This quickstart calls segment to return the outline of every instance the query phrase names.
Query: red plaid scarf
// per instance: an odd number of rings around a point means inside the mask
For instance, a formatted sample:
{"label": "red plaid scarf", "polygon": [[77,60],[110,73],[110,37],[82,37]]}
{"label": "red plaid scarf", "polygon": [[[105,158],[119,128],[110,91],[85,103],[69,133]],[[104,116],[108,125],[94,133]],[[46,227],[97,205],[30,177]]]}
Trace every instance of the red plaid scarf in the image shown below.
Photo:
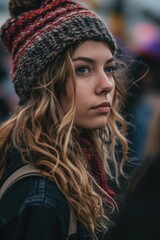
{"label": "red plaid scarf", "polygon": [[97,154],[93,152],[93,148],[90,141],[85,137],[80,136],[78,139],[78,141],[81,147],[82,151],[86,158],[87,159],[88,169],[96,181],[101,187],[104,191],[105,191],[113,198],[115,197],[115,193],[114,192],[108,185],[107,180],[105,175],[104,170]]}

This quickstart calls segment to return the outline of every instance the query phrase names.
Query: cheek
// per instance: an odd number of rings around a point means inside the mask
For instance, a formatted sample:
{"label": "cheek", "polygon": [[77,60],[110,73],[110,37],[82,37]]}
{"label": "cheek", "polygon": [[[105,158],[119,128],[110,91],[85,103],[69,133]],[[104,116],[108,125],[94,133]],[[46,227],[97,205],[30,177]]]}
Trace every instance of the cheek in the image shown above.
{"label": "cheek", "polygon": [[76,95],[77,104],[75,104],[79,107],[81,107],[81,105],[85,105],[89,103],[90,96],[91,98],[93,94],[93,90],[92,86],[91,86],[88,84],[84,84],[82,81],[82,83],[77,82]]}
{"label": "cheek", "polygon": [[88,104],[89,106],[89,100],[88,96],[90,96],[90,94],[87,89],[81,86],[77,88],[76,97],[76,107],[75,118],[75,122],[79,121],[83,121],[86,117],[87,119],[88,113],[87,115],[88,111],[87,111],[89,107]]}
{"label": "cheek", "polygon": [[77,113],[82,112],[85,104],[86,104],[86,101],[85,94],[86,96],[85,92],[85,88],[83,92],[81,89],[78,89],[76,95],[76,111]]}
{"label": "cheek", "polygon": [[111,103],[112,103],[115,93],[115,80],[113,83],[113,87],[110,93]]}
{"label": "cheek", "polygon": [[72,87],[71,82],[72,81],[68,80],[66,85],[65,92],[61,94],[60,101],[59,100],[60,104],[60,105],[62,109],[62,110],[64,113],[65,114],[69,111],[71,104],[72,97],[73,95],[73,85]]}

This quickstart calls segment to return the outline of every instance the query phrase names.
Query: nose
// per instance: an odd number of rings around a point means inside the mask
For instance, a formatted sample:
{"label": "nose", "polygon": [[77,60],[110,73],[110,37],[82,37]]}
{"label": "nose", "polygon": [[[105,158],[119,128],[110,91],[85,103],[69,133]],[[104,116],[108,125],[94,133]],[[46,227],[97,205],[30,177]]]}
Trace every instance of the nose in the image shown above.
{"label": "nose", "polygon": [[112,75],[110,76],[109,77],[106,73],[102,72],[104,73],[99,74],[99,76],[97,76],[97,82],[96,93],[99,94],[105,94],[105,95],[111,91],[112,91],[112,90],[114,87],[114,80]]}

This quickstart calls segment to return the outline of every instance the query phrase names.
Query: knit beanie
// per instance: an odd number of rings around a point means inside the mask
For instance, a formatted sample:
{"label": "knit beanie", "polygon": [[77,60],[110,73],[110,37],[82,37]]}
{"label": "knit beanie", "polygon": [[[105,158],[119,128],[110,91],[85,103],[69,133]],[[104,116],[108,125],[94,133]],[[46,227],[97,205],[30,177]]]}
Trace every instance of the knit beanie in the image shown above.
{"label": "knit beanie", "polygon": [[57,56],[72,46],[86,40],[97,40],[105,42],[109,45],[113,54],[116,52],[116,45],[115,40],[104,22],[94,12],[87,9],[77,1],[71,0],[10,0],[9,5],[9,9],[11,17],[4,24],[1,29],[0,35],[2,43],[4,44],[12,55],[12,69],[11,73],[16,93],[19,97],[21,103],[25,103],[29,98],[33,82],[37,81],[40,75],[50,62],[54,62]]}

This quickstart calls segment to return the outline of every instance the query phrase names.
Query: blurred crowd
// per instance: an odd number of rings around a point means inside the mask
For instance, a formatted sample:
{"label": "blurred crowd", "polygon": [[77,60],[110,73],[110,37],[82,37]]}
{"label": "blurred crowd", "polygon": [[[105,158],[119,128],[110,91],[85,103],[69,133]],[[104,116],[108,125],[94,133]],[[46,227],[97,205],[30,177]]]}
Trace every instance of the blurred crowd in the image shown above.
{"label": "blurred crowd", "polygon": [[[95,10],[106,22],[112,30],[120,45],[122,45],[125,49],[127,53],[133,60],[130,76],[131,77],[127,94],[126,105],[124,112],[128,121],[130,122],[129,133],[129,139],[132,144],[132,158],[136,160],[141,158],[147,137],[149,127],[151,118],[154,111],[155,103],[160,91],[160,68],[159,64],[160,60],[160,0],[88,0],[78,0],[88,7]],[[11,58],[10,56],[0,43],[0,120],[1,122],[8,118],[11,110],[17,103],[18,99],[14,90],[10,75],[11,62]],[[1,0],[0,5],[0,26],[8,17],[8,0]]]}
{"label": "blurred crowd", "polygon": [[[11,57],[10,55],[0,42],[0,123],[4,121],[9,117],[10,113],[15,105],[17,104],[18,98],[15,93],[11,79],[10,75],[11,65]],[[8,8],[7,10],[8,1],[1,0],[0,5],[0,27],[8,17]]]}
{"label": "blurred crowd", "polygon": [[0,122],[2,122],[9,117],[9,115],[15,105],[17,104],[18,98],[15,93],[11,79],[10,75],[11,63],[11,58],[9,54],[10,53],[7,53],[3,46],[0,43]]}

